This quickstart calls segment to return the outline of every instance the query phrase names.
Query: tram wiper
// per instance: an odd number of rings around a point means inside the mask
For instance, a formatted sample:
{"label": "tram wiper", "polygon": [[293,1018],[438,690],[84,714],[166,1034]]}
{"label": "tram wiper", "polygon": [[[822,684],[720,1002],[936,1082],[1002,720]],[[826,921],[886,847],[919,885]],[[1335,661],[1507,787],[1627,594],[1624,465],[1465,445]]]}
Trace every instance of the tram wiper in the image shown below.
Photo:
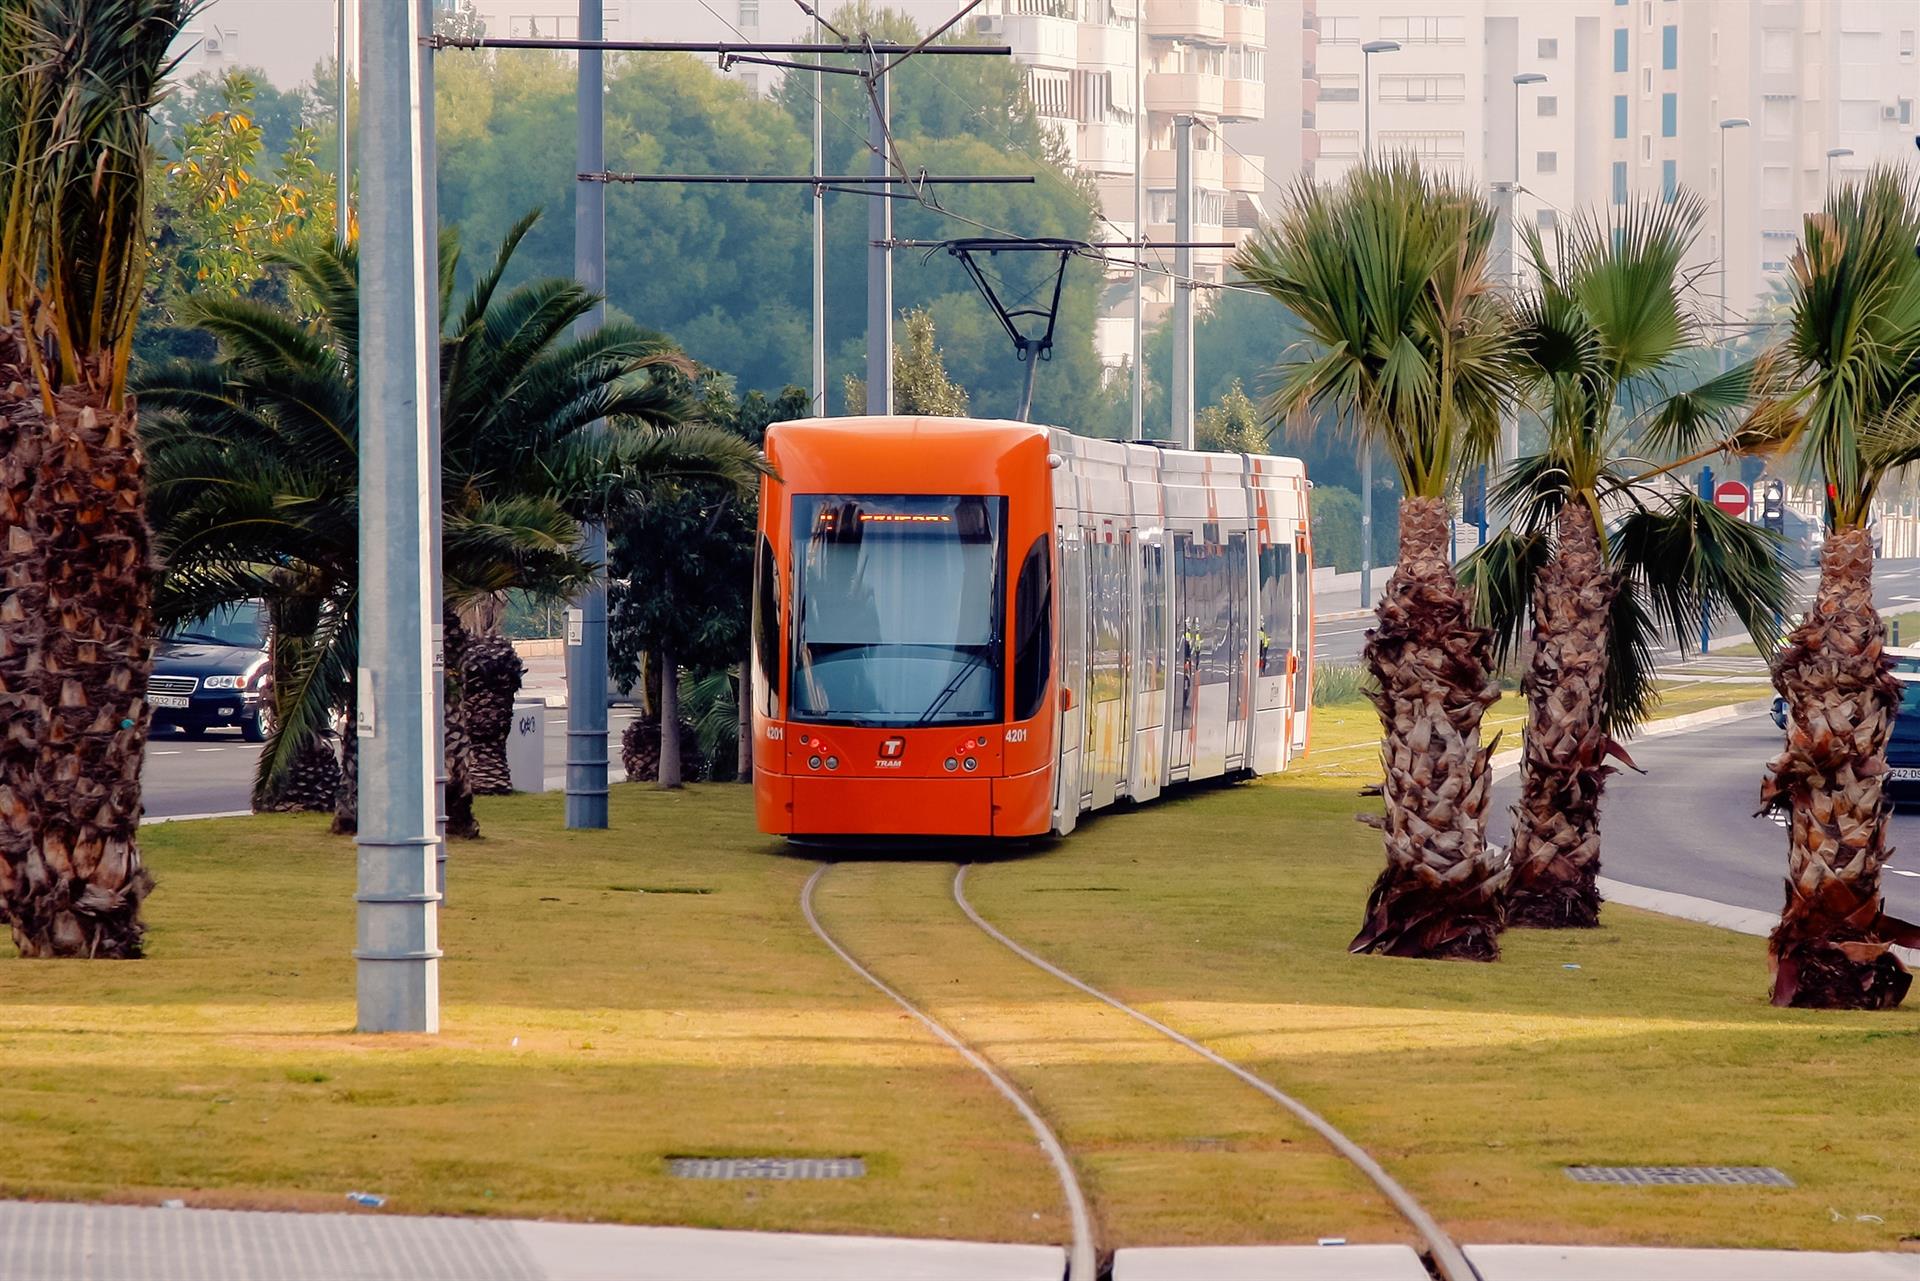
{"label": "tram wiper", "polygon": [[954,675],[918,719],[916,724],[924,725],[932,720],[960,689],[969,675],[974,671],[985,664],[989,655],[995,651],[991,644],[984,649],[969,656],[967,660]]}

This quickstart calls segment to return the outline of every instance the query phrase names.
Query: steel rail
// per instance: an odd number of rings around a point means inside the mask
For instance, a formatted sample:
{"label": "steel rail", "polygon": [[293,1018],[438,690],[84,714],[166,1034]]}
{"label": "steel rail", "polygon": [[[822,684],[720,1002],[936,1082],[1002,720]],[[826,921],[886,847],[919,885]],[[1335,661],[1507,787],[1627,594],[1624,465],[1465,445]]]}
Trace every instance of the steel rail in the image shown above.
{"label": "steel rail", "polygon": [[1275,1102],[1325,1139],[1338,1153],[1359,1169],[1418,1233],[1425,1245],[1428,1259],[1443,1281],[1482,1281],[1457,1244],[1431,1214],[1365,1150],[1313,1110],[1260,1077],[1182,1033],[1098,989],[1019,944],[980,915],[964,894],[964,881],[970,865],[961,864],[952,883],[953,898],[966,916],[981,930],[1031,965],[1139,1022],[1230,1073]]}
{"label": "steel rail", "polygon": [[1061,1141],[1031,1103],[977,1051],[886,983],[854,957],[821,924],[812,905],[815,889],[832,865],[823,863],[807,880],[799,897],[803,916],[814,933],[857,974],[907,1012],[987,1078],[1023,1117],[1055,1170],[1067,1204],[1072,1230],[1066,1281],[1097,1281],[1095,1238],[1088,1203]]}

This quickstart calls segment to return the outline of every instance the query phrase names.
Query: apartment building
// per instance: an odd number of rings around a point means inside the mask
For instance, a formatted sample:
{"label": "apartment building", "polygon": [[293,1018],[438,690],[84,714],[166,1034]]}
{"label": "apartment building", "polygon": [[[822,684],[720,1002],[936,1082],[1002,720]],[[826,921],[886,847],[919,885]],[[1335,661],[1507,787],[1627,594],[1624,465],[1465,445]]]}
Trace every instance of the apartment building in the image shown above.
{"label": "apartment building", "polygon": [[218,75],[235,68],[256,68],[275,86],[286,90],[311,81],[317,64],[332,62],[336,45],[337,0],[215,0],[197,11],[175,42],[172,52],[180,61],[177,76],[183,79],[206,73]]}
{"label": "apartment building", "polygon": [[[1314,177],[1331,181],[1362,160],[1368,145],[1367,94],[1371,93],[1371,143],[1375,156],[1409,151],[1427,165],[1475,182],[1518,185],[1515,195],[1515,223],[1550,229],[1570,211],[1598,201],[1605,164],[1605,107],[1591,88],[1602,79],[1610,0],[1458,0],[1422,4],[1414,0],[1317,0]],[[1399,47],[1367,55],[1364,44],[1388,40]]]}
{"label": "apartment building", "polygon": [[1785,272],[1801,232],[1803,214],[1822,203],[1828,183],[1863,173],[1874,161],[1912,162],[1920,81],[1914,45],[1920,26],[1920,0],[1613,0],[1608,4],[1608,198],[1616,203],[1648,193],[1668,196],[1684,185],[1707,199],[1707,222],[1693,258],[1710,297],[1724,288],[1730,317],[1745,317]]}

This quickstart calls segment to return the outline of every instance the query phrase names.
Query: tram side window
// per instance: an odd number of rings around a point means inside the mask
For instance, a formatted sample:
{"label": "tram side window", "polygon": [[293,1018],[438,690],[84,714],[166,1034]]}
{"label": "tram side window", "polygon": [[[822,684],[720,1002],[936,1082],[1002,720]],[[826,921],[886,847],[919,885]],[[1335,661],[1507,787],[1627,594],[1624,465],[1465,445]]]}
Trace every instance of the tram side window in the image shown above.
{"label": "tram side window", "polygon": [[1014,720],[1027,720],[1039,713],[1045,696],[1052,659],[1052,595],[1050,538],[1044,533],[1035,539],[1022,564],[1016,588],[1014,662]]}
{"label": "tram side window", "polygon": [[1165,689],[1166,649],[1165,630],[1166,608],[1166,591],[1163,548],[1159,545],[1147,545],[1142,548],[1142,638],[1141,647],[1144,673],[1142,687],[1146,691],[1157,692]]}
{"label": "tram side window", "polygon": [[1175,569],[1179,577],[1177,604],[1180,612],[1176,632],[1177,651],[1181,672],[1190,685],[1204,684],[1212,630],[1212,593],[1209,577],[1210,560],[1207,546],[1183,540],[1179,543]]}
{"label": "tram side window", "polygon": [[778,710],[778,671],[780,614],[779,599],[779,575],[769,540],[762,534],[756,562],[753,631],[754,655],[758,685],[757,698],[761,715],[775,717]]}
{"label": "tram side window", "polygon": [[1262,676],[1285,675],[1291,645],[1293,595],[1291,579],[1292,547],[1284,544],[1267,544],[1260,549],[1260,610],[1259,671]]}
{"label": "tram side window", "polygon": [[1216,543],[1206,546],[1206,569],[1204,579],[1207,603],[1202,617],[1207,636],[1206,659],[1202,674],[1202,684],[1223,684],[1230,679],[1229,667],[1232,645],[1232,600],[1230,583],[1229,560],[1226,548]]}
{"label": "tram side window", "polygon": [[1123,549],[1115,543],[1102,541],[1090,544],[1093,582],[1093,638],[1091,696],[1094,701],[1118,700],[1122,693],[1122,658],[1125,602]]}

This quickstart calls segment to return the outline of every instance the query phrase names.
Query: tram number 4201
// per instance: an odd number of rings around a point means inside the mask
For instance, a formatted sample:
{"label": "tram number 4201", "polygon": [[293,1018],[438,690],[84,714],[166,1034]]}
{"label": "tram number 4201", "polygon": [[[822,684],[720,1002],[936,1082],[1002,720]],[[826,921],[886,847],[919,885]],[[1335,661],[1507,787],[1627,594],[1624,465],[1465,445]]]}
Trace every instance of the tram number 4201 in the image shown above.
{"label": "tram number 4201", "polygon": [[769,741],[783,741],[784,737],[784,727],[780,726],[768,726],[766,729],[766,735]]}
{"label": "tram number 4201", "polygon": [[1028,737],[1028,729],[1009,729],[1005,735],[1005,740],[1009,743],[1026,742]]}

